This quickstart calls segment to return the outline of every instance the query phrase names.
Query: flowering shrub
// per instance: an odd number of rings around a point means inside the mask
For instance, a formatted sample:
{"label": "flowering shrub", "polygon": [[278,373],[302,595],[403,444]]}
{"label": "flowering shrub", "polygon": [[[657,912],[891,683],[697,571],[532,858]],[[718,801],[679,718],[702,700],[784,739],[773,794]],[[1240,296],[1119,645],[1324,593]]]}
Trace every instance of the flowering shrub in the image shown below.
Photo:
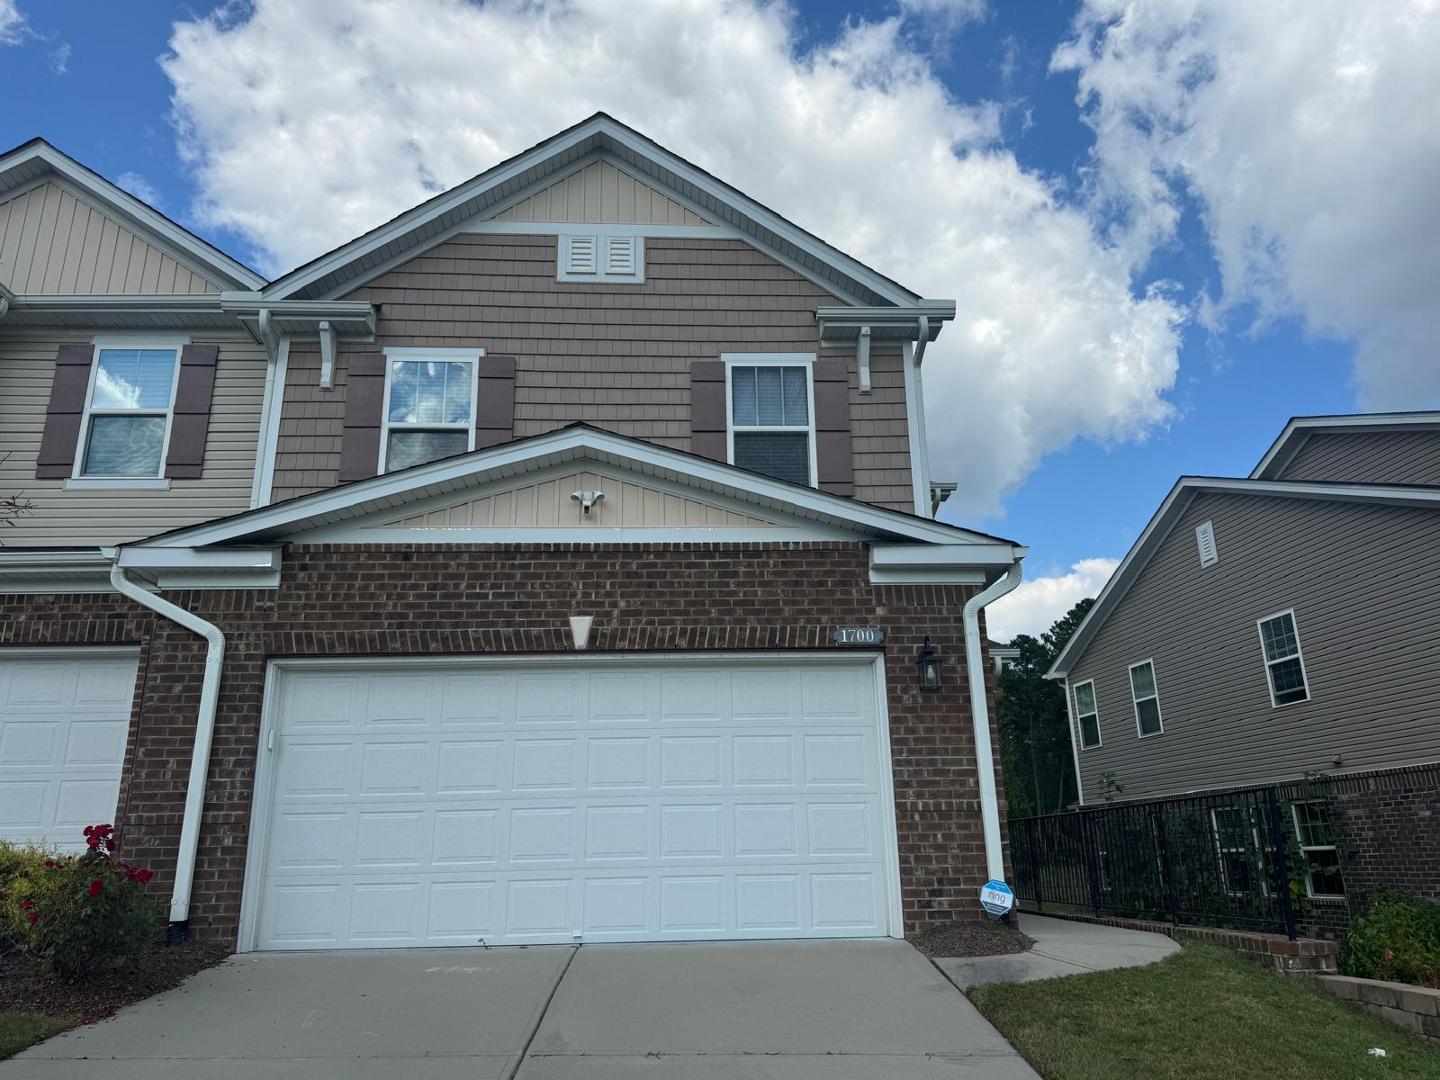
{"label": "flowering shrub", "polygon": [[79,855],[45,855],[38,869],[31,864],[11,879],[0,904],[6,915],[0,925],[20,929],[22,947],[32,955],[45,959],[60,976],[77,981],[133,958],[156,940],[162,925],[162,908],[144,890],[153,875],[148,869],[134,867],[116,858],[112,825],[105,824],[85,827],[86,851]]}
{"label": "flowering shrub", "polygon": [[1345,975],[1435,987],[1440,987],[1440,905],[1393,891],[1380,891],[1376,896],[1368,912],[1352,921],[1340,957],[1341,970]]}
{"label": "flowering shrub", "polygon": [[23,947],[28,937],[29,923],[19,905],[19,900],[30,895],[33,890],[33,884],[44,871],[46,862],[55,853],[36,845],[17,845],[0,842],[0,957]]}

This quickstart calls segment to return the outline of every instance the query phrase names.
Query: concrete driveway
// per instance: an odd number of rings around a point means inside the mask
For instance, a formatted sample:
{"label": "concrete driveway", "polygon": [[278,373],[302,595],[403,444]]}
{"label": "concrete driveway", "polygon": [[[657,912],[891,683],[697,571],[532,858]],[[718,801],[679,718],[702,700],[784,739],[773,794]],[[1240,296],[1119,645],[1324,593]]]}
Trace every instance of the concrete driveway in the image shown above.
{"label": "concrete driveway", "polygon": [[109,1021],[57,1037],[0,1065],[0,1077],[31,1080],[102,1076],[110,1080],[274,1080],[304,1077],[308,1080],[563,1080],[632,1077],[746,1080],[1037,1080],[1035,1073],[925,958],[901,941],[594,946],[396,951],[367,953],[246,955],[196,976],[179,989],[128,1008]]}

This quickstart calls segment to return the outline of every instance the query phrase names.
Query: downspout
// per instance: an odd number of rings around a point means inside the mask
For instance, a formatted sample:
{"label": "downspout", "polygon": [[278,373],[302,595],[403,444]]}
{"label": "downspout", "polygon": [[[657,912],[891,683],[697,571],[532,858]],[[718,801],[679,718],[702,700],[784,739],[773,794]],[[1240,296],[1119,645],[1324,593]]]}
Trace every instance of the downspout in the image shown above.
{"label": "downspout", "polygon": [[979,613],[984,607],[1015,589],[1022,578],[1022,562],[1018,558],[1003,576],[966,602],[963,608],[963,621],[968,679],[971,702],[983,832],[988,877],[992,880],[1004,880],[1003,850],[1000,832],[998,799],[979,626]]}
{"label": "downspout", "polygon": [[216,713],[226,639],[219,628],[188,611],[148,591],[128,578],[120,565],[118,548],[106,552],[112,559],[110,582],[117,592],[205,639],[207,644],[205,667],[196,721],[196,726],[169,917],[168,941],[174,945],[187,939],[189,909]]}
{"label": "downspout", "polygon": [[925,412],[922,365],[929,338],[930,319],[923,315],[918,318],[918,335],[913,357],[912,389],[915,396],[915,415],[918,428],[918,445],[921,457],[918,463],[912,459],[912,472],[918,469],[917,500],[924,499],[917,508],[917,514],[934,518],[934,512],[930,510],[930,474],[928,456],[928,437]]}

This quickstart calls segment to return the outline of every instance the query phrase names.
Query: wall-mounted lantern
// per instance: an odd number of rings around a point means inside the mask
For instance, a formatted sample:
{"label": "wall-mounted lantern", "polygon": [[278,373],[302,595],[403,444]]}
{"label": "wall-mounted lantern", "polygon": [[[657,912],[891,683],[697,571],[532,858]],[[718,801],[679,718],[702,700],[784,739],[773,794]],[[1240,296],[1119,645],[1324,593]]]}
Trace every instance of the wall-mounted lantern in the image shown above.
{"label": "wall-mounted lantern", "polygon": [[920,691],[927,692],[939,691],[942,687],[942,659],[937,653],[927,637],[917,658]]}

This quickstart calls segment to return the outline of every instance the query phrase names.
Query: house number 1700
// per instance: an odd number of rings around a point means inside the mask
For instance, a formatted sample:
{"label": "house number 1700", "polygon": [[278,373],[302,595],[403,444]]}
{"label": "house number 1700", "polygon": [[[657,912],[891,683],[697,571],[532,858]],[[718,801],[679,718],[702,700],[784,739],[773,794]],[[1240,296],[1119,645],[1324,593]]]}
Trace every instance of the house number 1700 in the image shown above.
{"label": "house number 1700", "polygon": [[852,645],[867,646],[884,644],[885,638],[885,631],[879,627],[839,627],[834,630],[833,638],[836,645]]}

